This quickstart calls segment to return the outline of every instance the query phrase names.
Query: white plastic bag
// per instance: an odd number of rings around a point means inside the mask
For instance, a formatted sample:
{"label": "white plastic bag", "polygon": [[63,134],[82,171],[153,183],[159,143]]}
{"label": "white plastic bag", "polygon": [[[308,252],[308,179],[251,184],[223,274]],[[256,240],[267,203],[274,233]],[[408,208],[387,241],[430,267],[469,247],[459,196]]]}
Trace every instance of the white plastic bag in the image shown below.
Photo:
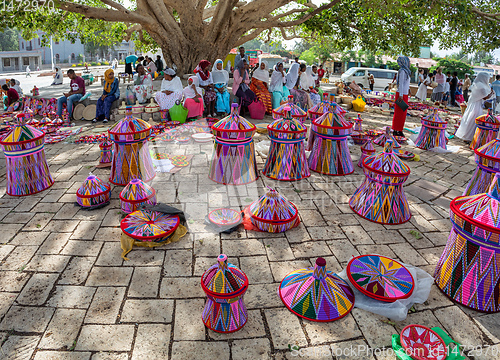
{"label": "white plastic bag", "polygon": [[402,321],[406,319],[409,310],[415,303],[422,304],[428,299],[434,279],[433,277],[423,270],[412,265],[402,264],[406,267],[413,277],[415,282],[415,287],[412,294],[409,298],[395,301],[396,302],[390,303],[381,301],[370,298],[359,291],[351,284],[344,268],[338,275],[342,278],[347,281],[354,293],[355,297],[355,307],[383,316],[395,321]]}
{"label": "white plastic bag", "polygon": [[269,152],[269,148],[271,143],[269,140],[265,140],[255,144],[255,149],[259,154],[262,158],[267,158]]}

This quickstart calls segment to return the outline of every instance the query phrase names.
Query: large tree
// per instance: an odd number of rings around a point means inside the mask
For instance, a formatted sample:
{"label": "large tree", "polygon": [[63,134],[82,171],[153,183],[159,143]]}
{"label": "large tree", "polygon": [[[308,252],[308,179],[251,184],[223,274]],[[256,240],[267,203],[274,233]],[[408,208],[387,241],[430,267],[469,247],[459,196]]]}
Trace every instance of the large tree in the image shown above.
{"label": "large tree", "polygon": [[[421,44],[428,44],[438,37],[444,47],[461,46],[478,50],[488,50],[500,46],[497,28],[500,21],[500,2],[488,0],[369,0],[333,0],[318,6],[309,0],[136,0],[128,7],[124,6],[121,0],[37,0],[38,11],[27,11],[21,6],[8,7],[0,9],[0,27],[18,27],[28,39],[37,30],[43,30],[54,37],[81,38],[83,42],[92,41],[108,44],[119,41],[123,38],[138,40],[137,45],[142,49],[161,48],[168,64],[175,63],[181,73],[191,72],[200,59],[206,58],[212,61],[227,54],[230,49],[258,37],[267,40],[308,36],[317,38],[325,34],[334,40],[337,47],[350,48],[356,45],[370,50],[415,53]],[[55,5],[56,11],[50,14],[46,7]],[[5,1],[19,5],[19,1]]]}

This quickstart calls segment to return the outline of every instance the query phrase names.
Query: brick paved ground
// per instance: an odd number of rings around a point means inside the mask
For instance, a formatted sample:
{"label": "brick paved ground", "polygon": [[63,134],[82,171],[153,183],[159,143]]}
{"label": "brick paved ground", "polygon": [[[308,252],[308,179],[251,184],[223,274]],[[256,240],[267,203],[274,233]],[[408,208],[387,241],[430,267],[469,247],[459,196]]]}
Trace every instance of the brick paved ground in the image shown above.
{"label": "brick paved ground", "polygon": [[[417,307],[405,322],[396,323],[359,309],[337,322],[320,324],[302,320],[286,310],[276,293],[279,282],[289,271],[311,265],[318,256],[326,257],[329,270],[341,271],[352,255],[378,253],[418,266],[431,274],[446,242],[450,228],[448,209],[450,200],[461,193],[475,167],[472,152],[464,147],[458,154],[438,154],[416,150],[421,156],[421,162],[408,162],[412,172],[405,188],[413,216],[410,222],[396,226],[384,226],[365,221],[350,210],[347,200],[364,177],[358,167],[352,176],[332,177],[315,174],[299,182],[278,182],[263,178],[248,186],[234,187],[217,185],[207,178],[209,160],[212,152],[211,145],[188,144],[184,145],[160,143],[154,149],[172,154],[195,154],[191,166],[174,175],[158,174],[153,183],[160,201],[183,209],[189,216],[189,234],[179,242],[148,250],[135,249],[129,254],[130,262],[121,259],[119,223],[122,217],[118,195],[121,188],[113,188],[111,205],[88,213],[74,206],[76,191],[90,171],[107,178],[109,170],[94,169],[99,157],[98,145],[46,145],[46,152],[55,183],[51,189],[29,197],[15,198],[4,195],[0,200],[0,226],[3,233],[0,250],[0,359],[73,360],[219,359],[224,360],[289,359],[294,358],[288,350],[288,344],[319,350],[324,344],[335,350],[361,345],[379,348],[391,345],[391,335],[411,323],[442,327],[456,340],[466,345],[498,347],[500,336],[499,315],[485,315],[453,304],[434,287],[427,302]],[[224,336],[207,330],[201,321],[204,298],[199,282],[201,273],[215,262],[222,251],[249,276],[250,284],[245,300],[249,311],[249,319],[243,330]],[[205,228],[202,220],[210,209],[226,206],[242,208],[264,193],[265,186],[274,186],[298,206],[302,222],[299,227],[283,234],[270,234],[240,230],[230,235],[215,235]],[[365,128],[389,124],[389,118],[366,114]],[[0,168],[1,192],[5,193],[5,161],[2,157]],[[394,360],[394,355],[356,356],[360,359]],[[489,352],[469,357],[474,360],[498,358]],[[351,146],[353,160],[357,161],[360,149]],[[258,156],[258,168],[262,169],[264,161]],[[453,139],[452,144],[464,145]]]}

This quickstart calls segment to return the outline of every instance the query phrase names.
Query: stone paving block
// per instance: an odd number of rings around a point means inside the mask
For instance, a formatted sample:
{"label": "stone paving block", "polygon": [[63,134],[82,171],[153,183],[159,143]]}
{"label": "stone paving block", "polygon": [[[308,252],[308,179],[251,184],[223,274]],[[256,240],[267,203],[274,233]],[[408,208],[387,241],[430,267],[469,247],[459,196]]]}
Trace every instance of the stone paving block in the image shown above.
{"label": "stone paving block", "polygon": [[67,233],[51,233],[45,240],[38,249],[37,254],[59,254],[66,244],[71,234]]}
{"label": "stone paving block", "polygon": [[352,315],[350,314],[334,322],[322,323],[308,321],[304,321],[304,327],[312,345],[317,345],[329,342],[334,342],[346,340],[362,336],[361,332],[358,327]]}
{"label": "stone paving block", "polygon": [[184,341],[174,341],[172,348],[172,359],[179,360],[205,359],[230,360],[230,352],[229,345],[226,341],[216,342],[206,342]]}
{"label": "stone paving block", "polygon": [[[101,241],[112,242],[116,242],[120,241],[121,236],[122,232],[120,228],[118,227],[102,227],[104,226],[108,226],[112,224],[109,224],[105,223],[105,219],[101,225],[101,226],[97,232],[94,237],[94,240]],[[108,213],[115,211],[114,209],[111,209]],[[121,222],[119,221],[116,223],[118,224]]]}
{"label": "stone paving block", "polygon": [[91,240],[95,237],[94,236],[99,228],[101,221],[81,221],[76,229],[73,233],[70,239],[87,240]]}
{"label": "stone paving block", "polygon": [[60,203],[63,205],[53,218],[53,220],[69,220],[73,219],[74,215],[81,209],[79,207],[74,205],[75,204],[67,203]]}
{"label": "stone paving block", "polygon": [[[269,283],[273,282],[273,277],[269,265],[269,263],[266,256],[255,256],[251,257],[244,257],[240,258],[240,269],[246,274],[248,278],[250,283],[254,284]],[[233,261],[229,257],[229,262]]]}
{"label": "stone paving block", "polygon": [[188,277],[192,275],[192,252],[189,250],[167,250],[165,255],[164,266],[164,275],[168,277],[175,277],[184,276]]}
{"label": "stone paving block", "polygon": [[56,286],[56,289],[49,299],[48,306],[60,308],[87,309],[89,306],[95,293],[96,289],[92,287],[78,286]]}
{"label": "stone paving block", "polygon": [[420,232],[424,233],[438,231],[444,231],[444,229],[439,229],[437,228],[431,223],[421,216],[417,215],[413,215],[410,221]]}
{"label": "stone paving block", "polygon": [[418,250],[419,253],[429,264],[433,265],[437,265],[437,263],[444,250],[445,246],[441,246],[439,247],[435,247],[424,249],[422,249]]}
{"label": "stone paving block", "polygon": [[81,352],[59,351],[37,351],[34,360],[90,360],[91,352]]}
{"label": "stone paving block", "polygon": [[27,212],[25,213],[17,212],[13,212],[4,217],[5,218],[1,222],[7,223],[20,224],[24,224],[30,220],[34,215],[34,213]]}
{"label": "stone paving block", "polygon": [[281,309],[267,309],[264,311],[271,335],[273,344],[275,349],[288,349],[288,345],[295,345],[302,347],[307,345],[307,340],[303,331],[298,317],[285,308]]}
{"label": "stone paving block", "polygon": [[0,271],[0,292],[20,292],[25,284],[29,279],[31,275],[25,272],[11,271]]}
{"label": "stone paving block", "polygon": [[319,211],[315,210],[302,210],[299,214],[301,220],[306,227],[313,226],[326,226],[326,223]]}
{"label": "stone paving block", "polygon": [[2,227],[3,243],[8,243],[19,231],[23,226],[22,224],[2,224]]}
{"label": "stone paving block", "polygon": [[86,286],[128,286],[133,270],[132,268],[122,267],[99,267],[95,266],[92,269],[86,283]]}
{"label": "stone paving block", "polygon": [[360,254],[377,254],[386,256],[391,258],[395,258],[397,257],[388,245],[361,245],[356,247]]}
{"label": "stone paving block", "polygon": [[[108,211],[112,211],[105,207],[100,209],[96,209],[91,211],[80,209],[74,217],[75,219],[82,220],[90,222],[101,222],[105,217]],[[89,229],[93,229],[96,224],[89,224]],[[116,224],[116,223],[112,226],[116,226],[120,223]]]}
{"label": "stone paving block", "polygon": [[351,243],[350,241],[346,240],[334,240],[332,241],[328,241],[327,243],[333,254],[341,264],[348,263],[352,257],[359,256],[360,254],[356,249]]}
{"label": "stone paving block", "polygon": [[[9,270],[22,271],[29,262],[36,251],[38,247],[34,246],[18,246],[11,251],[7,258],[3,260],[0,264],[0,270]],[[8,247],[7,249],[13,249]],[[1,247],[6,246],[5,244]]]}
{"label": "stone paving block", "polygon": [[317,227],[315,226],[311,227],[307,227],[307,231],[308,231],[312,239],[317,240],[324,240],[341,239],[345,239],[346,236],[339,226],[335,225],[330,225],[326,227]]}
{"label": "stone paving block", "polygon": [[316,241],[312,241],[298,244],[292,244],[292,250],[295,258],[313,258],[321,256],[327,256],[333,254],[325,241],[314,240]]}
{"label": "stone paving block", "polygon": [[169,345],[170,342],[171,326],[162,324],[141,324],[138,328],[137,335],[132,355],[132,360],[145,360],[168,359]]}
{"label": "stone paving block", "polygon": [[128,292],[128,297],[157,297],[158,293],[159,284],[161,276],[161,267],[136,267],[134,271],[131,283]]}
{"label": "stone paving block", "polygon": [[[122,251],[120,247],[114,242],[105,242],[101,250],[100,254],[95,263],[95,265],[100,266],[121,266],[124,261],[121,256]],[[136,252],[133,253],[136,255]]]}
{"label": "stone paving block", "polygon": [[87,312],[84,322],[87,323],[112,324],[116,322],[125,294],[126,288],[122,287],[98,287],[91,304]]}
{"label": "stone paving block", "polygon": [[81,330],[75,349],[77,351],[131,351],[134,334],[134,325],[84,325]]}
{"label": "stone paving block", "polygon": [[49,274],[35,273],[30,279],[22,291],[17,298],[16,302],[22,305],[42,305],[46,301],[48,296],[52,289],[54,284],[58,277],[58,274]]}
{"label": "stone paving block", "polygon": [[69,240],[60,254],[66,255],[85,256],[90,256],[97,257],[102,246],[103,246],[104,242],[96,241],[87,241]]}
{"label": "stone paving block", "polygon": [[[205,303],[205,299],[190,299],[188,300],[176,300],[175,309],[174,338],[174,340],[205,340],[205,327],[201,318],[202,311]],[[191,351],[195,351],[194,347]]]}
{"label": "stone paving block", "polygon": [[[423,304],[415,304],[415,308],[418,310],[433,309],[453,305],[453,302],[440,291],[435,284],[433,284],[428,298]],[[431,272],[430,275],[434,275]]]}
{"label": "stone paving block", "polygon": [[[263,245],[264,240],[256,239],[242,239],[240,240],[222,240],[222,252],[228,255],[230,258],[238,256],[261,255],[266,255],[266,250],[264,244]],[[214,248],[213,253],[211,256],[215,258],[220,254],[219,248]],[[272,241],[280,239],[264,239]],[[195,250],[196,248],[196,239],[195,241]],[[217,255],[213,255],[217,252],[218,251]]]}
{"label": "stone paving block", "polygon": [[300,269],[307,268],[312,266],[310,260],[295,260],[293,261],[270,262],[271,271],[276,282],[281,282],[283,278],[291,272]]}
{"label": "stone paving block", "polygon": [[[151,267],[156,266],[161,267],[164,261],[165,251],[163,250],[158,250],[149,249],[145,250],[135,250],[127,255],[129,259],[122,264],[125,266],[131,266],[140,267],[142,266],[147,267],[147,266]],[[114,245],[117,250],[119,250],[119,256],[121,260],[121,249],[116,243],[112,245]]]}
{"label": "stone paving block", "polygon": [[284,306],[281,300],[277,294],[277,290],[279,286],[279,283],[271,283],[269,284],[256,284],[249,287],[245,295],[245,303],[248,309],[257,309],[277,307]]}
{"label": "stone paving block", "polygon": [[15,248],[15,246],[13,245],[0,244],[0,261],[9,255]]}
{"label": "stone paving block", "polygon": [[40,198],[33,197],[29,196],[23,198],[21,202],[16,206],[12,209],[16,212],[29,212],[40,200]]}
{"label": "stone paving block", "polygon": [[53,213],[37,213],[27,222],[23,229],[25,231],[42,231],[49,222],[54,215]]}
{"label": "stone paving block", "polygon": [[421,311],[408,314],[407,318],[404,320],[399,322],[395,322],[395,326],[399,334],[405,326],[412,324],[423,324],[430,328],[438,326],[439,327],[443,327],[438,320],[430,310],[424,310],[426,311]]}
{"label": "stone paving block", "polygon": [[475,317],[474,320],[475,324],[479,327],[480,330],[484,332],[491,341],[491,342],[496,344],[500,343],[500,325],[498,321],[498,314],[487,314]]}
{"label": "stone paving block", "polygon": [[298,226],[285,232],[285,235],[287,239],[290,243],[297,243],[309,241],[311,240],[311,238],[304,224],[300,223]]}
{"label": "stone paving block", "polygon": [[173,300],[147,299],[145,300],[126,300],[122,313],[120,318],[122,322],[149,323],[161,322],[162,323],[170,323],[172,320],[173,307],[174,303]]}
{"label": "stone paving block", "polygon": [[[117,209],[110,209],[106,214],[102,222],[101,226],[114,226],[112,227],[119,225],[122,219],[122,215],[121,210]],[[119,241],[119,239],[115,241]],[[158,193],[161,194],[161,193],[162,192]]]}
{"label": "stone paving block", "polygon": [[396,329],[392,326],[384,322],[387,318],[362,310],[355,308],[351,312],[355,319],[363,335],[370,347],[375,348],[384,347],[391,347],[391,335],[396,333]]}
{"label": "stone paving block", "polygon": [[50,272],[61,272],[64,270],[70,259],[70,256],[56,255],[39,255],[35,254],[25,269],[27,271]]}
{"label": "stone paving block", "polygon": [[[411,244],[413,248],[418,249],[428,248],[433,246],[433,244],[426,236],[415,229],[402,229],[400,230],[399,231],[401,235],[407,240],[407,242]],[[435,233],[427,233],[427,234],[433,236],[431,235]]]}
{"label": "stone paving block", "polygon": [[[286,238],[276,238],[272,239],[264,239],[265,251],[267,251],[267,256],[270,262],[276,261],[294,260],[294,255]],[[260,254],[259,252],[254,252],[254,256]]]}
{"label": "stone paving block", "polygon": [[92,257],[73,257],[70,261],[66,269],[62,274],[58,284],[74,285],[78,285],[82,283],[86,280],[89,273],[96,259]]}
{"label": "stone paving block", "polygon": [[97,352],[99,353],[95,353],[92,357],[91,360],[129,360],[128,353],[121,353],[101,352]]}
{"label": "stone paving block", "polygon": [[387,244],[399,243],[403,243],[405,242],[405,238],[396,230],[383,230],[381,231],[370,231],[369,234],[371,238],[374,242],[376,244],[384,245]]}
{"label": "stone paving block", "polygon": [[53,220],[46,226],[44,230],[50,232],[71,233],[74,231],[80,222],[79,220],[56,220],[58,221]]}
{"label": "stone paving block", "polygon": [[71,309],[57,309],[42,338],[38,346],[41,349],[70,349],[76,339],[85,316],[85,310]]}
{"label": "stone paving block", "polygon": [[449,236],[449,232],[434,232],[430,233],[427,233],[426,236],[435,246],[445,246],[447,242]]}
{"label": "stone paving block", "polygon": [[163,278],[161,283],[160,290],[160,298],[184,299],[191,298],[199,298],[204,297],[204,293],[202,290],[199,277],[193,277],[189,278],[184,277],[180,278]]}
{"label": "stone paving block", "polygon": [[14,302],[17,294],[12,293],[0,292],[0,319],[6,314],[11,306]]}
{"label": "stone paving block", "polygon": [[40,338],[39,336],[26,336],[12,335],[1,345],[0,352],[3,358],[10,360],[19,360],[30,359],[32,355],[35,350]]}
{"label": "stone paving block", "polygon": [[[372,354],[366,342],[361,339],[356,340],[348,341],[332,344],[331,343],[330,350],[333,356],[334,355],[336,360],[375,360],[375,358]],[[379,359],[379,357],[376,358]]]}
{"label": "stone paving block", "polygon": [[484,345],[486,340],[482,333],[472,319],[470,319],[458,306],[452,306],[435,310],[434,314],[444,327],[443,329],[456,341],[465,346],[477,346]]}
{"label": "stone paving block", "polygon": [[360,224],[359,226],[342,226],[342,229],[345,233],[350,241],[353,245],[357,245],[374,244],[374,242],[370,236],[363,228]]}
{"label": "stone paving block", "polygon": [[249,310],[248,313],[248,319],[245,325],[239,330],[237,332],[225,334],[216,332],[208,329],[209,338],[216,340],[243,339],[248,338],[265,337],[266,333],[262,317],[260,310]]}
{"label": "stone paving block", "polygon": [[411,246],[406,243],[404,244],[397,244],[389,245],[394,252],[404,263],[409,264],[415,266],[426,265],[428,264],[426,260]]}
{"label": "stone paving block", "polygon": [[36,232],[27,232],[23,231],[18,233],[9,243],[9,245],[19,245],[30,246],[28,245],[38,246],[42,244],[49,234],[50,233],[46,231]]}
{"label": "stone paving block", "polygon": [[233,341],[231,349],[232,349],[232,360],[267,360],[272,358],[272,354],[269,339],[264,338],[262,339],[251,339],[237,340]]}
{"label": "stone paving block", "polygon": [[328,220],[328,226],[342,226],[340,227],[349,226],[355,226],[360,225],[359,221],[360,217],[357,215],[352,213],[352,211],[348,205],[339,205],[339,209],[343,210],[345,212],[338,215],[332,216],[328,216],[324,217]]}
{"label": "stone paving block", "polygon": [[[62,203],[61,203],[40,202],[31,210],[29,210],[33,213],[41,213],[43,212],[56,213],[60,210],[63,205]],[[43,201],[43,200],[44,199],[40,200]]]}
{"label": "stone paving block", "polygon": [[13,330],[19,332],[35,332],[39,333],[44,332],[55,310],[54,308],[40,307],[12,306],[0,324],[0,330],[6,330],[8,331]]}

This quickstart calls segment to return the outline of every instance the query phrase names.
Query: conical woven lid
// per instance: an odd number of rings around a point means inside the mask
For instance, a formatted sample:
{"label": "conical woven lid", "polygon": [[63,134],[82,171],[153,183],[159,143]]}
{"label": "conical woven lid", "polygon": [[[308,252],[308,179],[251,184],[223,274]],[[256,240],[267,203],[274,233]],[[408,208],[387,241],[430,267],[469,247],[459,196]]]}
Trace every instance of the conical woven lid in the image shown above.
{"label": "conical woven lid", "polygon": [[52,123],[51,119],[48,117],[46,113],[45,113],[41,120],[40,120],[39,124],[42,125],[46,125]]}
{"label": "conical woven lid", "polygon": [[363,152],[367,153],[374,152],[375,152],[375,148],[374,147],[371,139],[369,139],[360,147],[362,151]]}
{"label": "conical woven lid", "polygon": [[290,107],[285,107],[283,112],[283,116],[274,121],[266,127],[268,130],[272,130],[280,132],[306,132],[307,130],[306,126],[302,124],[302,122],[292,117],[291,116]]}
{"label": "conical woven lid", "polygon": [[293,103],[293,96],[289,94],[287,103],[280,106],[273,110],[273,113],[278,114],[282,114],[285,108],[288,107],[290,108],[290,112],[292,116],[298,117],[302,117],[307,115],[305,111],[303,110],[297,105]]}
{"label": "conical woven lid", "polygon": [[110,186],[102,181],[101,179],[96,176],[91,174],[87,178],[80,187],[77,192],[77,196],[82,197],[94,197],[104,193],[110,191]]}
{"label": "conical woven lid", "polygon": [[387,140],[384,147],[384,150],[367,158],[363,162],[363,167],[369,171],[373,171],[377,173],[385,175],[398,176],[406,176],[410,174],[410,169],[404,162],[400,160],[398,156],[394,154],[392,146],[393,146],[392,140]]}
{"label": "conical woven lid", "polygon": [[423,120],[427,122],[430,122],[442,124],[447,124],[447,122],[442,120],[439,116],[438,111],[439,110],[435,109],[426,116],[422,117],[422,121]]}
{"label": "conical woven lid", "polygon": [[247,133],[246,136],[251,137],[256,130],[256,126],[238,114],[238,104],[232,104],[231,112],[229,116],[226,117],[215,123],[212,127],[214,135],[218,136],[222,133],[230,134],[231,133]]}
{"label": "conical woven lid", "polygon": [[354,294],[347,282],[332,272],[326,270],[326,261],[322,258],[318,258],[314,268],[299,269],[288,274],[280,283],[279,292],[280,297],[286,307],[296,315],[312,321],[324,322],[337,320],[347,315],[352,309],[354,305]]}
{"label": "conical woven lid", "polygon": [[145,182],[139,179],[132,179],[119,194],[120,199],[127,202],[135,203],[142,202],[149,199],[155,195],[155,190]]}
{"label": "conical woven lid", "polygon": [[476,124],[483,124],[490,125],[493,127],[500,127],[500,117],[498,117],[494,116],[491,110],[492,109],[488,109],[488,113],[480,116],[475,119]]}
{"label": "conical woven lid", "polygon": [[0,143],[5,145],[28,142],[36,140],[44,136],[44,132],[41,131],[29,125],[27,125],[23,122],[27,119],[24,114],[18,114],[17,117],[20,124],[14,127],[10,130],[0,142]]}
{"label": "conical woven lid", "polygon": [[392,127],[388,126],[385,129],[385,133],[376,138],[373,142],[377,145],[381,146],[385,146],[387,140],[392,140],[393,146],[391,147],[396,148],[400,148],[401,146],[394,137],[391,132],[391,128]]}
{"label": "conical woven lid", "polygon": [[264,222],[285,222],[297,217],[298,215],[298,211],[295,205],[288,200],[274,189],[268,188],[268,192],[258,200],[249,205],[249,210],[251,217]]}
{"label": "conical woven lid", "polygon": [[323,100],[319,103],[315,105],[311,108],[310,107],[309,112],[315,113],[317,114],[321,114],[327,111],[329,111],[328,110],[330,106],[329,98],[329,94],[325,92],[324,94],[323,92]]}
{"label": "conical woven lid", "polygon": [[99,144],[100,149],[107,149],[111,147],[112,145],[112,144],[107,137],[106,139]]}
{"label": "conical woven lid", "polygon": [[52,125],[57,126],[61,126],[65,123],[64,122],[60,117],[56,117],[53,121],[52,119]]}
{"label": "conical woven lid", "polygon": [[337,110],[338,105],[331,103],[330,105],[330,109],[320,117],[312,122],[315,124],[322,127],[336,129],[349,129],[353,127],[353,124],[345,120],[343,114],[338,113]]}
{"label": "conical woven lid", "polygon": [[132,135],[141,134],[141,137],[148,137],[153,129],[150,124],[143,120],[132,116],[132,108],[129,106],[127,106],[127,112],[125,117],[120,121],[113,126],[108,130],[110,139],[114,140],[127,141],[127,135]]}
{"label": "conical woven lid", "polygon": [[245,273],[235,266],[227,261],[227,256],[224,254],[220,254],[217,259],[217,263],[206,270],[201,279],[201,284],[205,293],[216,297],[231,298],[242,295],[248,289],[248,279]]}
{"label": "conical woven lid", "polygon": [[155,103],[154,98],[151,98],[149,104],[144,107],[151,110],[154,110],[159,109],[159,105]]}
{"label": "conical woven lid", "polygon": [[476,155],[489,160],[496,161],[500,161],[500,131],[496,139],[495,139],[476,149],[474,151]]}
{"label": "conical woven lid", "polygon": [[[485,230],[489,232],[500,234],[500,174],[496,173],[488,191],[489,192],[470,196],[464,196],[455,198],[450,204],[450,208],[451,212],[468,223]],[[476,228],[475,235],[478,235]],[[457,219],[452,219],[456,223]],[[470,226],[465,226],[465,228],[470,228]],[[463,227],[463,224],[459,224]]]}

